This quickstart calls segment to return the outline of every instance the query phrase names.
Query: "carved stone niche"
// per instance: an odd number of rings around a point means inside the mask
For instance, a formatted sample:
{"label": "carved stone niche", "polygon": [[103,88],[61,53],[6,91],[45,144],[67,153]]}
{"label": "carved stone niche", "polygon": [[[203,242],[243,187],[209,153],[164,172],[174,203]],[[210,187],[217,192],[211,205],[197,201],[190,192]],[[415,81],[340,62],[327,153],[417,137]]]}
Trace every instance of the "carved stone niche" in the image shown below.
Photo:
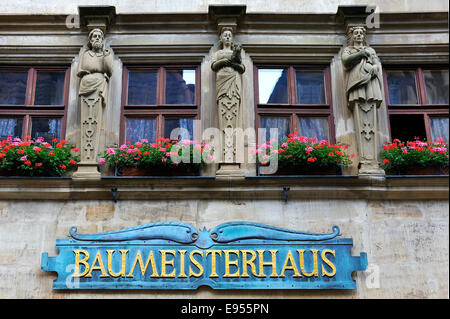
{"label": "carved stone niche", "polygon": [[236,31],[238,20],[245,12],[246,6],[210,6],[209,11],[210,17],[215,20],[220,39],[218,51],[214,53],[211,63],[211,68],[216,74],[216,104],[218,117],[219,129],[221,133],[221,160],[218,171],[216,173],[217,176],[245,176],[237,160],[237,152],[241,151],[237,144],[238,136],[236,129],[242,129],[242,120],[241,116],[242,100],[242,75],[245,71],[245,67],[242,62],[241,47],[233,41],[233,37]]}
{"label": "carved stone niche", "polygon": [[103,112],[107,109],[107,101],[109,81],[113,71],[113,54],[111,49],[104,49],[104,43],[105,33],[115,13],[114,7],[79,7],[80,17],[80,22],[89,30],[87,49],[80,54],[77,75],[80,79],[80,87],[79,91],[80,101],[80,129],[81,133],[80,150],[80,155],[81,159],[77,170],[73,175],[73,180],[85,180],[100,179],[101,175],[98,169],[97,155],[99,151],[99,142],[102,125]]}
{"label": "carved stone niche", "polygon": [[382,87],[382,73],[381,64],[374,49],[367,45],[366,40],[366,33],[365,20],[368,15],[368,11],[365,6],[357,6],[355,7],[340,7],[338,13],[345,24],[347,36],[347,45],[343,50],[341,56],[345,72],[345,86],[347,102],[348,107],[352,110],[356,129],[358,145],[358,151],[360,160],[359,165],[359,175],[384,175],[384,171],[380,167],[377,157],[378,153],[377,131],[378,133],[377,120],[378,110],[383,100]]}

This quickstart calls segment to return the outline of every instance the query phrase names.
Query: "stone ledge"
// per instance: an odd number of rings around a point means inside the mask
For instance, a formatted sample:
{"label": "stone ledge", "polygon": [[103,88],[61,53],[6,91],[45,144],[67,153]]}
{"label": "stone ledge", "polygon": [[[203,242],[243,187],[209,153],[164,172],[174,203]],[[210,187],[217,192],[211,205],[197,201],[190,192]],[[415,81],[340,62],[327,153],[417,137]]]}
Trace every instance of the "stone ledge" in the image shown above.
{"label": "stone ledge", "polygon": [[198,200],[203,199],[226,200],[286,200],[286,194],[288,200],[365,199],[388,200],[449,200],[449,181],[448,176],[387,176],[383,179],[370,179],[353,176],[256,176],[240,178],[190,177],[105,177],[97,181],[76,181],[69,178],[36,178],[0,177],[0,200],[114,200],[112,189],[116,189],[116,200],[150,200],[154,199],[177,200]]}

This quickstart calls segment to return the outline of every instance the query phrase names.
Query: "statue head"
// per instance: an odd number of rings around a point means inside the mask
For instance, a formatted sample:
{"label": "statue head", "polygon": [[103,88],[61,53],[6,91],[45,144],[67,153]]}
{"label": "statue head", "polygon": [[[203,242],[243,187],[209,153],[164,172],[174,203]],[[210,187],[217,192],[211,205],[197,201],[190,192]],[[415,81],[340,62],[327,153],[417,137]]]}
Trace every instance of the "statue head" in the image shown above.
{"label": "statue head", "polygon": [[356,43],[366,46],[366,29],[362,26],[357,26],[349,28],[347,35],[347,44],[348,46],[352,46]]}
{"label": "statue head", "polygon": [[89,34],[88,38],[89,40],[88,45],[89,49],[96,51],[102,50],[103,46],[104,34],[102,30],[97,28],[94,28]]}
{"label": "statue head", "polygon": [[233,44],[233,39],[232,28],[226,27],[224,27],[221,32],[220,39],[219,41],[222,48],[224,45],[225,44],[229,44],[227,45],[232,46]]}

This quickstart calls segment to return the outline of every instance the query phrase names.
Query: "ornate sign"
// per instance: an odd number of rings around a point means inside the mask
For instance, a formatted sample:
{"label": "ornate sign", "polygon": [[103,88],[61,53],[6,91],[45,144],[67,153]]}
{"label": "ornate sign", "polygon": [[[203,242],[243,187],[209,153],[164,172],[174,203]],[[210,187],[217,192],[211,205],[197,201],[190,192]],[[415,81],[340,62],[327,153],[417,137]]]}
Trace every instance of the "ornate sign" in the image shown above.
{"label": "ornate sign", "polygon": [[353,245],[352,238],[337,238],[341,233],[337,226],[333,226],[331,234],[320,234],[295,231],[247,222],[233,222],[222,224],[209,231],[205,229],[198,231],[189,224],[165,222],[149,224],[122,230],[93,234],[78,234],[75,226],[71,228],[69,234],[70,239],[57,239],[56,246],[60,253],[55,257],[49,257],[47,252],[42,254],[41,269],[58,273],[58,277],[53,284],[53,289],[197,289],[200,285],[209,286],[214,289],[356,289],[356,284],[350,274],[355,271],[367,269],[367,253],[362,253],[358,256],[351,256],[350,251]]}

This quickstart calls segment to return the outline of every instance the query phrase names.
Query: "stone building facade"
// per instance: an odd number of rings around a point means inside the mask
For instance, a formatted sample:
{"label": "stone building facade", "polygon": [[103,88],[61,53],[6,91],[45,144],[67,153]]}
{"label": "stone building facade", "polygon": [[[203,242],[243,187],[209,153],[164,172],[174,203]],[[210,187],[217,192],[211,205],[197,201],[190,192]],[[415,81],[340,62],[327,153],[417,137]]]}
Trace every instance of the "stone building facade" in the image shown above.
{"label": "stone building facade", "polygon": [[[233,40],[241,46],[243,68],[237,124],[244,129],[262,127],[268,118],[288,118],[288,131],[298,128],[302,120],[311,120],[328,139],[347,146],[356,156],[353,164],[338,176],[260,176],[254,163],[241,162],[237,174],[235,168],[221,170],[218,164],[208,165],[197,177],[119,177],[104,168],[92,178],[87,174],[72,178],[26,178],[0,177],[0,298],[13,298],[335,298],[448,298],[448,176],[388,175],[379,170],[359,170],[363,155],[359,138],[362,128],[348,104],[345,81],[348,75],[342,60],[351,26],[364,26],[367,45],[375,51],[379,60],[382,98],[376,107],[372,128],[374,165],[378,165],[377,153],[397,132],[432,139],[448,130],[448,2],[439,0],[421,1],[328,1],[236,1],[230,6],[227,1],[198,0],[192,1],[95,1],[88,6],[81,0],[67,4],[56,1],[41,2],[25,1],[18,7],[13,0],[0,2],[0,73],[24,70],[29,73],[51,70],[63,73],[63,90],[59,107],[14,109],[0,104],[0,120],[21,119],[21,132],[31,133],[36,119],[48,120],[45,132],[67,139],[81,148],[82,123],[79,68],[80,60],[87,47],[89,32],[95,28],[103,30],[105,47],[112,52],[112,72],[109,77],[105,111],[101,114],[97,151],[122,144],[134,133],[128,130],[134,120],[155,119],[153,137],[163,136],[170,120],[196,120],[194,128],[186,127],[193,133],[220,127],[216,96],[216,73],[210,68],[215,55],[220,50],[219,37],[224,26],[232,30]],[[321,233],[327,233],[332,225],[339,225],[343,236],[354,238],[354,253],[367,252],[369,268],[354,274],[357,290],[240,290],[218,291],[205,287],[192,291],[136,290],[117,293],[106,291],[54,291],[51,284],[56,275],[40,270],[42,251],[56,256],[55,239],[66,237],[71,226],[76,225],[81,233],[97,233],[162,221],[176,221],[190,224],[197,228],[212,228],[224,222],[237,220],[256,222],[278,227]],[[300,104],[299,100],[280,110],[262,105],[261,70],[277,70],[323,72],[324,101]],[[163,93],[155,93],[159,110],[129,107],[132,73],[155,71],[159,76],[151,86],[160,87],[171,71],[188,70],[195,82],[194,101],[179,107],[165,107]],[[417,80],[417,107],[409,111],[393,107],[396,89],[389,88],[388,72]],[[434,71],[444,72],[444,80],[436,90],[447,84],[446,102],[431,103],[420,98],[426,90],[423,73]],[[253,145],[247,137],[244,144],[245,151]],[[136,99],[146,99],[139,91]]]}

